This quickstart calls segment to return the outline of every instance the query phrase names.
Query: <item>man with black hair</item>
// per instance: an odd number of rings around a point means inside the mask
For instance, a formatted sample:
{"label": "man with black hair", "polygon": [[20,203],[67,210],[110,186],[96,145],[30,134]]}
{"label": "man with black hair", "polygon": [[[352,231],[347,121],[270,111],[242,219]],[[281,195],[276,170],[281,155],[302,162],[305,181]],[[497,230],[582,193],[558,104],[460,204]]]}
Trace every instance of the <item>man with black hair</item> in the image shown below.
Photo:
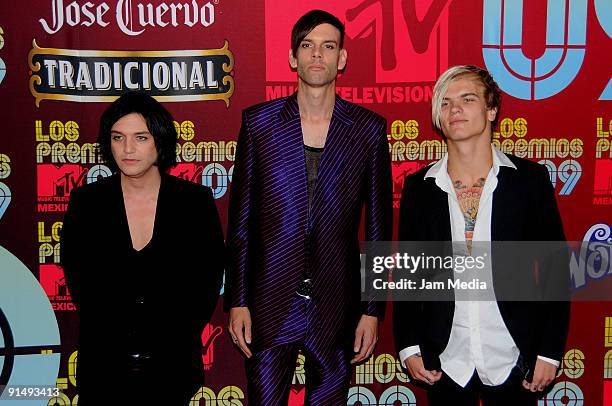
{"label": "man with black hair", "polygon": [[358,236],[362,211],[365,206],[365,237],[371,241],[389,240],[392,226],[392,182],[385,118],[335,96],[336,74],[346,66],[347,52],[343,47],[344,26],[335,16],[320,10],[313,10],[301,17],[293,27],[289,63],[298,74],[298,91],[291,96],[256,105],[244,111],[238,143],[230,200],[228,236],[229,262],[226,281],[225,306],[230,312],[228,329],[234,342],[247,357],[248,396],[250,405],[275,405],[286,404],[299,350],[305,354],[306,390],[306,405],[337,405],[346,403],[351,372],[350,364],[364,360],[371,355],[377,340],[377,325],[382,310],[376,302],[360,302],[360,256]]}
{"label": "man with black hair", "polygon": [[[143,92],[132,91],[124,94],[108,106],[101,117],[98,139],[101,157],[114,174],[90,184],[73,189],[64,219],[61,240],[61,261],[69,289],[80,316],[78,366],[77,370],[79,403],[85,405],[120,404],[131,405],[186,405],[203,383],[202,346],[201,335],[216,306],[223,274],[224,246],[222,228],[210,188],[168,175],[168,170],[176,164],[177,133],[170,113],[152,97]],[[121,395],[106,393],[110,379],[122,386]],[[186,213],[188,218],[178,221],[175,213]]]}

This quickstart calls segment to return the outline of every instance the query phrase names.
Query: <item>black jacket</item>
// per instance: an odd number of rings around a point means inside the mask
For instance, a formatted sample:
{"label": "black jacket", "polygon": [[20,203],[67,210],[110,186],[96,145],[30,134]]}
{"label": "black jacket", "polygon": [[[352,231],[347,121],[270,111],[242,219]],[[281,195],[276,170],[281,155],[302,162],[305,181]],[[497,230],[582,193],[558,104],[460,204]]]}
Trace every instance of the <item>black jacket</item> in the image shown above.
{"label": "black jacket", "polygon": [[203,382],[202,349],[201,334],[216,305],[222,279],[224,257],[224,245],[221,225],[213,197],[209,188],[164,174],[161,181],[152,240],[151,263],[147,266],[138,266],[132,259],[134,254],[123,199],[119,174],[73,190],[64,220],[61,244],[61,260],[69,289],[80,315],[80,330],[77,378],[80,401],[85,398],[85,405],[92,405],[97,398],[101,404],[108,387],[121,384],[126,352],[126,332],[137,322],[129,311],[134,295],[133,286],[141,287],[145,302],[154,318],[150,320],[152,327],[148,345],[153,349],[154,368],[160,382],[152,382],[151,389],[174,404],[185,404]]}
{"label": "black jacket", "polygon": [[[508,156],[518,169],[501,166],[498,175],[498,184],[493,194],[493,203],[491,221],[491,241],[564,241],[565,237],[553,189],[546,168],[536,163],[512,156]],[[530,302],[526,301],[498,301],[499,309],[506,326],[529,368],[533,370],[538,355],[558,360],[562,359],[568,331],[570,305],[569,301]],[[454,300],[417,302],[394,301],[394,332],[397,351],[419,344],[426,370],[440,370],[440,355],[447,346],[451,331],[454,313]],[[434,178],[424,178],[429,166],[405,178],[400,207],[399,241],[452,241],[447,193],[436,186]],[[501,286],[500,279],[506,276],[513,280],[512,269],[497,261],[493,255],[493,280],[496,293]],[[560,260],[554,270],[556,276],[569,288],[569,270],[567,261]]]}

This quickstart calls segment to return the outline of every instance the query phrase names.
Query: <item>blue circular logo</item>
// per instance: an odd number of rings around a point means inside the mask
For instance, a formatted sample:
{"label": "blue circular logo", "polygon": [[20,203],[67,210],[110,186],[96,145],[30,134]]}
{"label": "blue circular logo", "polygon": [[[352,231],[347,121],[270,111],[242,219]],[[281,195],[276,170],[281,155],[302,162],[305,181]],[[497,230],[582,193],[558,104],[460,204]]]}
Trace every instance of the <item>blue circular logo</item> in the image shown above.
{"label": "blue circular logo", "polygon": [[[12,404],[8,392],[10,388],[55,387],[60,363],[60,334],[56,318],[46,294],[32,273],[22,262],[6,249],[0,245],[0,396],[3,404]],[[13,401],[19,406],[34,405],[47,405],[48,399],[27,400],[22,397]]]}

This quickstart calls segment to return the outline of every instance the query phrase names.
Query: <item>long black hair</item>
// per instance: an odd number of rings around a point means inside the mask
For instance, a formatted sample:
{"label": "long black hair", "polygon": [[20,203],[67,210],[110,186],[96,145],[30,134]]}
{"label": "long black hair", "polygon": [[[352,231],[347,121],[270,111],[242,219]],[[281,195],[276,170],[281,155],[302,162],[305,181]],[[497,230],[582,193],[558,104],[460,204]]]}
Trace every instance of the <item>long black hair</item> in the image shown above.
{"label": "long black hair", "polygon": [[131,91],[125,93],[113,102],[104,112],[101,117],[97,142],[101,157],[113,172],[118,172],[118,167],[111,152],[111,128],[121,118],[132,113],[140,114],[144,119],[148,129],[153,137],[158,155],[156,164],[161,172],[165,172],[176,164],[176,156],[177,134],[171,114],[154,98],[142,91]]}

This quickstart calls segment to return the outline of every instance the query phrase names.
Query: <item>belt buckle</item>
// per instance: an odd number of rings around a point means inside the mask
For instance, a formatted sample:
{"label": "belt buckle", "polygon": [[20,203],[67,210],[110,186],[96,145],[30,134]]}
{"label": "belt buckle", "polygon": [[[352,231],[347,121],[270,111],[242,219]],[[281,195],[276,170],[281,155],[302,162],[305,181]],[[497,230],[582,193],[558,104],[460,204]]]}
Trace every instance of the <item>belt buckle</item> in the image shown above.
{"label": "belt buckle", "polygon": [[308,299],[311,299],[312,289],[312,280],[309,278],[301,281],[296,291],[296,294],[301,297]]}

